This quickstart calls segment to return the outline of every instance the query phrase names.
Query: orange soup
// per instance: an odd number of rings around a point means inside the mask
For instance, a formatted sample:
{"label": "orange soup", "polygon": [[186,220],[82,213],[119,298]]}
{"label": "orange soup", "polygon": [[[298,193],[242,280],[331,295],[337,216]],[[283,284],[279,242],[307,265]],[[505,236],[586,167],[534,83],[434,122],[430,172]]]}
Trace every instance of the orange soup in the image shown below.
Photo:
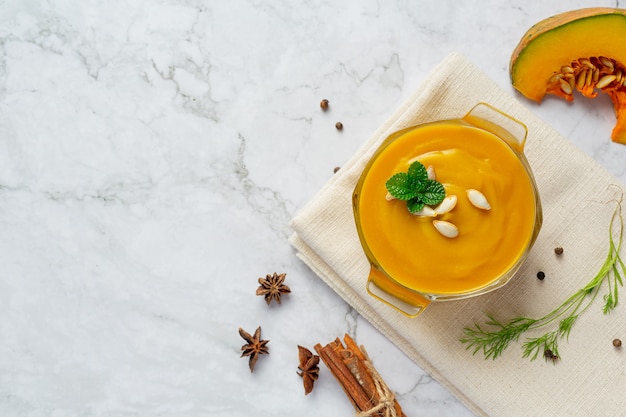
{"label": "orange soup", "polygon": [[[451,295],[471,292],[487,286],[513,267],[528,249],[532,241],[535,225],[536,203],[533,182],[520,158],[506,142],[489,132],[458,121],[422,125],[416,129],[406,131],[379,151],[363,178],[360,191],[356,197],[358,206],[357,224],[365,249],[376,264],[398,283],[413,290],[432,295]],[[412,215],[407,208],[406,201],[387,199],[386,181],[396,173],[407,172],[409,165],[416,160],[435,169],[437,181],[443,185],[447,196],[456,195],[457,204],[450,212],[432,217]],[[468,200],[467,189],[479,190],[486,198],[491,207],[488,211],[477,208]],[[458,229],[458,236],[451,238],[443,236],[433,225],[433,220],[443,220],[454,224]]]}

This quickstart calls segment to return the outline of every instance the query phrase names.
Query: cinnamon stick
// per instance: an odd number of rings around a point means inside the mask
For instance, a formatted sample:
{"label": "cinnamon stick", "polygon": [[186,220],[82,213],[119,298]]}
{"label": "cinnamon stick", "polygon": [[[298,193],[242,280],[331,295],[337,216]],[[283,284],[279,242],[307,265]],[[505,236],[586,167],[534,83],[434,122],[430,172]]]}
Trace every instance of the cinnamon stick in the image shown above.
{"label": "cinnamon stick", "polygon": [[363,346],[359,347],[347,333],[344,337],[345,347],[339,338],[323,346],[319,343],[314,347],[321,359],[337,380],[357,411],[357,416],[389,416],[406,417],[394,395],[389,389],[373,366]]}
{"label": "cinnamon stick", "polygon": [[346,349],[353,351],[356,356],[362,361],[363,361],[367,360],[364,354],[354,340],[347,334],[345,334],[344,337],[344,341],[346,345]]}
{"label": "cinnamon stick", "polygon": [[[364,347],[365,346],[361,346],[360,352],[364,359],[365,363],[369,364],[369,366],[371,366],[373,372],[377,374],[377,372],[374,368]],[[394,407],[396,415],[400,417],[406,417],[400,405],[394,397]],[[380,379],[380,383],[384,385],[384,381],[382,381],[382,377],[378,375],[376,376]]]}
{"label": "cinnamon stick", "polygon": [[377,403],[379,399],[374,381],[364,363],[352,350],[344,349],[338,352],[346,366],[354,376],[363,389],[368,398],[371,398],[373,403]]}
{"label": "cinnamon stick", "polygon": [[354,364],[349,366],[355,368],[353,372],[361,384],[368,395],[373,399],[374,403],[378,403],[379,397],[374,380],[368,369],[366,368],[365,364],[366,358],[353,339],[347,334],[344,335],[344,340],[346,347],[345,351],[350,352],[352,356],[351,360]]}
{"label": "cinnamon stick", "polygon": [[341,358],[335,351],[333,347],[329,344],[323,347],[318,342],[314,347],[320,357],[325,364],[338,381],[346,394],[353,404],[356,409],[361,411],[370,409],[374,406],[365,392],[359,383],[343,362]]}

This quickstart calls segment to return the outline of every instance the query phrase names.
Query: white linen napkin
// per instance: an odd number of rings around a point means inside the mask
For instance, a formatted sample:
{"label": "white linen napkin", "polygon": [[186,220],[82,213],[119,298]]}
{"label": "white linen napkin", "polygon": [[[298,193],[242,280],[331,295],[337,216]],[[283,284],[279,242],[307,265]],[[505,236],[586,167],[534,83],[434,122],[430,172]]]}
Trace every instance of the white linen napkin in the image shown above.
{"label": "white linen napkin", "polygon": [[[559,346],[562,359],[554,364],[541,358],[532,362],[522,357],[521,342],[513,342],[500,358],[486,361],[481,353],[474,355],[460,341],[464,327],[485,323],[485,311],[504,321],[519,315],[539,317],[547,313],[588,282],[599,270],[608,252],[609,221],[624,187],[611,175],[515,100],[460,54],[452,54],[436,67],[417,90],[365,143],[362,147],[294,218],[290,224],[294,232],[290,239],[300,258],[324,281],[407,355],[446,387],[478,416],[615,416],[625,414],[626,352],[612,346],[615,337],[626,339],[626,292],[621,303],[611,315],[602,315],[600,296],[575,324],[568,341],[562,341]],[[491,293],[461,301],[435,302],[416,318],[408,318],[367,294],[365,286],[370,267],[359,242],[352,213],[351,198],[356,182],[369,158],[383,140],[394,131],[424,122],[462,117],[478,102],[486,102],[523,122],[529,131],[525,152],[536,178],[543,206],[544,220],[543,227],[527,261],[509,284]],[[553,248],[562,245],[565,253],[556,257]],[[540,269],[547,275],[542,282],[535,277]],[[541,330],[521,337],[542,335]]]}

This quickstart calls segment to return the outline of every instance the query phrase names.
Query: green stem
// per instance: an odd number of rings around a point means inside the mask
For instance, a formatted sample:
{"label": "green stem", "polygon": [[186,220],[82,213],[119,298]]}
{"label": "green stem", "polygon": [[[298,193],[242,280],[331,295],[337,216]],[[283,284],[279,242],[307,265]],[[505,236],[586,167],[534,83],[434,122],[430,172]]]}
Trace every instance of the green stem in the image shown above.
{"label": "green stem", "polygon": [[[526,317],[517,317],[512,319],[507,323],[501,323],[491,315],[487,314],[489,320],[485,323],[493,329],[485,330],[475,323],[473,328],[464,328],[465,337],[459,340],[467,345],[467,349],[474,347],[474,354],[482,350],[485,357],[494,359],[500,355],[512,341],[517,341],[522,334],[528,331],[546,327],[558,320],[559,324],[556,330],[547,332],[540,337],[526,339],[523,345],[524,351],[523,356],[534,360],[542,348],[549,349],[558,355],[558,340],[564,338],[568,338],[573,324],[594,302],[605,281],[607,282],[608,292],[605,296],[605,304],[602,310],[605,314],[609,312],[617,306],[618,296],[618,286],[623,286],[622,274],[626,275],[626,268],[619,254],[622,246],[624,225],[621,213],[621,198],[610,220],[609,229],[609,251],[606,258],[599,271],[584,287],[573,294],[552,311],[537,319]],[[619,219],[618,237],[616,246],[613,230],[616,219]]]}

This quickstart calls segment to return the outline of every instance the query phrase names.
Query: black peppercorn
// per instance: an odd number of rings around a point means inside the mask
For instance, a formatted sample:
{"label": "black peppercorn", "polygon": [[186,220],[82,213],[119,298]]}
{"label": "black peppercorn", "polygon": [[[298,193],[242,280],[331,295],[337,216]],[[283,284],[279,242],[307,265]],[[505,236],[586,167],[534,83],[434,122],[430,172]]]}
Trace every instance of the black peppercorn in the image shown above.
{"label": "black peppercorn", "polygon": [[343,124],[341,122],[337,122],[335,125],[336,129],[338,130],[342,130],[343,128]]}
{"label": "black peppercorn", "polygon": [[335,173],[340,170],[340,167],[335,167],[333,171]]}
{"label": "black peppercorn", "polygon": [[617,339],[614,339],[612,343],[614,347],[618,348],[622,346],[622,344],[621,340],[616,338]]}
{"label": "black peppercorn", "polygon": [[556,247],[554,250],[555,254],[558,255],[562,255],[563,253],[563,248],[561,247]]}
{"label": "black peppercorn", "polygon": [[546,349],[544,352],[544,357],[547,359],[552,359],[553,357],[553,353],[550,349]]}
{"label": "black peppercorn", "polygon": [[543,280],[545,277],[545,273],[543,271],[539,271],[537,274],[537,278],[540,280]]}
{"label": "black peppercorn", "polygon": [[322,110],[326,111],[328,109],[329,105],[329,101],[327,99],[323,99],[320,103],[320,106]]}

